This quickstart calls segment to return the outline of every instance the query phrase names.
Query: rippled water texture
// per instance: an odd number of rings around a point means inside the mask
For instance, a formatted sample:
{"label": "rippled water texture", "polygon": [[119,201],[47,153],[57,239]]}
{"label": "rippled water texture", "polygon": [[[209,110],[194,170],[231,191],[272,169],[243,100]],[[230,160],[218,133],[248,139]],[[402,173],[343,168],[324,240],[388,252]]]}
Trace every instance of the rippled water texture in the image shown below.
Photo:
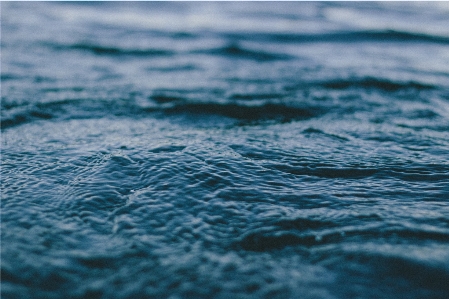
{"label": "rippled water texture", "polygon": [[240,3],[178,2],[119,2],[109,3],[1,2],[1,298],[429,298],[449,298],[449,12],[448,3],[392,2],[244,2]]}

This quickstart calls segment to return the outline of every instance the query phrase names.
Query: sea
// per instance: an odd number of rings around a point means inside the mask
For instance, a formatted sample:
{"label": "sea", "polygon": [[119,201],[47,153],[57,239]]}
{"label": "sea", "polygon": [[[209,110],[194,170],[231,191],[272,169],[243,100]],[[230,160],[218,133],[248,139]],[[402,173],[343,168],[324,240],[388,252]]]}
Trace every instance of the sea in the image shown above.
{"label": "sea", "polygon": [[159,299],[348,298],[449,298],[449,2],[38,2],[1,2],[1,298],[155,298]]}

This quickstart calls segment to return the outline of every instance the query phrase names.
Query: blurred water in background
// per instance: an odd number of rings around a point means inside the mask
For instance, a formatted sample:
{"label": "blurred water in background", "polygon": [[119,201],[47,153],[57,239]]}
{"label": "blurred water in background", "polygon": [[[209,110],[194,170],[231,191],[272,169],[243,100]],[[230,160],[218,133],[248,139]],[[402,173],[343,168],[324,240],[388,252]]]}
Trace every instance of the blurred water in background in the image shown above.
{"label": "blurred water in background", "polygon": [[443,2],[1,2],[1,297],[9,298],[449,298],[449,4]]}

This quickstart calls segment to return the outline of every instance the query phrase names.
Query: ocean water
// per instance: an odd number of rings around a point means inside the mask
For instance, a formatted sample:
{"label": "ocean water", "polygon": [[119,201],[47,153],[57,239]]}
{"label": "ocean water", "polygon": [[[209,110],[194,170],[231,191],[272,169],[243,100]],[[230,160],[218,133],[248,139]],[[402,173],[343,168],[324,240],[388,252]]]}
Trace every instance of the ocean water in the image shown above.
{"label": "ocean water", "polygon": [[444,2],[105,2],[1,2],[1,298],[433,298],[449,298],[449,5]]}

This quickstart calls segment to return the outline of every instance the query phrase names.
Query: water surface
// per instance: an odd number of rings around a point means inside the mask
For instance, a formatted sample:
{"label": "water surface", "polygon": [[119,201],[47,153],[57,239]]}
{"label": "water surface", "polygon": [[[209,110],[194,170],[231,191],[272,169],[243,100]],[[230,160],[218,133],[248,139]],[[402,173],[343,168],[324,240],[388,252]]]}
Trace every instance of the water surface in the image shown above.
{"label": "water surface", "polygon": [[449,298],[449,7],[444,3],[245,2],[241,3],[195,2],[97,2],[89,3],[1,2],[1,296],[9,298]]}

